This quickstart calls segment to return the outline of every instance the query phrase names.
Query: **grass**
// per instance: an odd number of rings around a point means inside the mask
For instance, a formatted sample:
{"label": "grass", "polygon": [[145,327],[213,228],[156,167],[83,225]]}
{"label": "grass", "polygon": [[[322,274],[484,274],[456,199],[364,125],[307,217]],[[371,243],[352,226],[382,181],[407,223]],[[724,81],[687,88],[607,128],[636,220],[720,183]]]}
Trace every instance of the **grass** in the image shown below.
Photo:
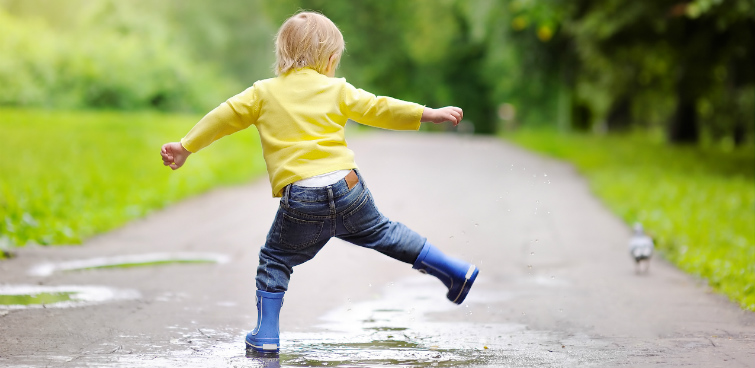
{"label": "grass", "polygon": [[129,268],[142,267],[157,266],[179,264],[201,264],[216,263],[215,261],[209,260],[162,260],[164,261],[141,262],[123,263],[89,267],[77,269],[75,271],[88,270],[104,269],[123,268]]}
{"label": "grass", "polygon": [[198,120],[201,116],[154,113],[36,111],[15,109],[0,109],[0,243],[0,248],[34,243],[46,245],[79,243],[88,237],[114,228],[179,200],[205,191],[215,186],[241,183],[265,171],[256,131],[252,129],[232,135],[191,156],[184,167],[174,172],[163,166],[159,154],[160,146],[166,142],[179,140]]}
{"label": "grass", "polygon": [[524,147],[572,162],[587,178],[594,193],[628,224],[640,222],[653,237],[660,252],[683,270],[705,278],[713,288],[727,295],[746,309],[755,312],[755,154],[752,147],[726,152],[721,150],[671,146],[636,136],[592,136],[540,131],[519,131],[505,137]]}
{"label": "grass", "polygon": [[4,295],[0,294],[0,305],[25,305],[48,304],[72,300],[71,296],[76,292],[58,292],[54,293],[42,293],[30,294],[8,295]]}

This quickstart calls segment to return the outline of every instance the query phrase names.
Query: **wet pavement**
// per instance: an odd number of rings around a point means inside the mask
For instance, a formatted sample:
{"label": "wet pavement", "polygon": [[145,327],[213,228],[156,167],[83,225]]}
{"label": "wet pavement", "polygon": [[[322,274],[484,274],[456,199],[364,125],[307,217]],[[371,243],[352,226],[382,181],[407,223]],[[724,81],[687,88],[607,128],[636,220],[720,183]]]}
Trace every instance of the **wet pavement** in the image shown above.
{"label": "wet pavement", "polygon": [[254,276],[258,253],[277,206],[264,179],[246,186],[222,189],[184,202],[75,247],[29,247],[20,249],[17,258],[0,263],[0,366],[19,367],[576,367],[755,367],[755,314],[743,311],[710,290],[701,281],[684,274],[656,256],[647,275],[636,275],[626,247],[631,231],[591,196],[585,182],[567,165],[539,157],[492,139],[439,135],[380,133],[349,141],[381,212],[417,230],[446,252],[475,262],[482,271],[467,300],[460,307],[447,301],[441,282],[381,255],[334,239],[314,260],[295,269],[281,314],[281,353],[276,356],[247,356],[242,337],[255,326]]}

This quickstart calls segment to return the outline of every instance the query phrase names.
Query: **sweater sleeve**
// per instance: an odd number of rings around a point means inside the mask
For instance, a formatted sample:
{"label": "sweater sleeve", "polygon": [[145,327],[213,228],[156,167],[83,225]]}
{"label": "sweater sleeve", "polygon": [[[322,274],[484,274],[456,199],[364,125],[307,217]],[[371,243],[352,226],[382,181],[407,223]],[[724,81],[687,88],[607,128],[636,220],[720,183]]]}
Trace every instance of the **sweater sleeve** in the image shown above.
{"label": "sweater sleeve", "polygon": [[225,136],[247,128],[256,122],[259,115],[259,103],[254,86],[252,86],[221,104],[206,115],[197,123],[181,141],[184,148],[193,153],[198,151],[209,145],[213,142]]}
{"label": "sweater sleeve", "polygon": [[342,93],[341,109],[348,118],[361,124],[385,129],[398,130],[418,130],[420,126],[420,122],[424,106],[412,102],[408,102],[385,96],[377,96],[361,89],[356,88],[345,81]]}

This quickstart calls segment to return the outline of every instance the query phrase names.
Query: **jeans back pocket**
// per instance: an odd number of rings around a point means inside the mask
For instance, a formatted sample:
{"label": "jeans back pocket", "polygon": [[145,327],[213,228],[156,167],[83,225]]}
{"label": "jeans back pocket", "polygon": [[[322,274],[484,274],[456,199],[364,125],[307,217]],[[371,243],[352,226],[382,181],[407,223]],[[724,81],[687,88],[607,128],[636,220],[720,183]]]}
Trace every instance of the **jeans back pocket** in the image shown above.
{"label": "jeans back pocket", "polygon": [[357,233],[377,225],[381,220],[382,216],[374,204],[369,191],[365,190],[360,202],[355,208],[344,214],[343,219],[345,228],[351,233]]}
{"label": "jeans back pocket", "polygon": [[293,217],[283,212],[281,223],[280,244],[294,250],[303,249],[316,243],[320,236],[324,226],[324,221],[305,220]]}

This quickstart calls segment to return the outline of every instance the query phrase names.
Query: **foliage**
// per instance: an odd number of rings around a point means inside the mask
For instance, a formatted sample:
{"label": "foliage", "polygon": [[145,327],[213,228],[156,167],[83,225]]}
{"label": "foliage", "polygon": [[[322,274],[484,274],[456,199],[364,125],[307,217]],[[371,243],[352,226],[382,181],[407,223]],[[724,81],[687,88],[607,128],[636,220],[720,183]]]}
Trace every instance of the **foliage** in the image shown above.
{"label": "foliage", "polygon": [[[327,0],[225,0],[223,6],[204,0],[129,1],[47,0],[0,0],[0,105],[180,110],[204,111],[258,79],[272,76],[273,34],[284,19],[301,9],[317,10],[332,18],[344,33],[348,47],[339,72],[355,84],[371,91],[433,106],[460,105],[478,133],[494,133],[500,125],[555,126],[562,130],[613,131],[637,129],[665,129],[670,142],[708,142],[740,145],[754,140],[755,86],[754,57],[755,4],[752,0],[566,1],[506,0],[391,0],[369,1]],[[501,115],[501,107],[513,112]]]}
{"label": "foliage", "polygon": [[[52,244],[77,243],[89,236],[116,227],[166,205],[218,185],[242,182],[265,171],[256,131],[238,133],[190,158],[190,162],[182,169],[174,172],[162,166],[158,151],[161,144],[176,139],[176,135],[189,130],[198,120],[197,116],[154,113],[92,112],[44,112],[3,108],[0,112],[0,136],[4,137],[0,150],[0,220],[0,245],[23,245],[27,243]],[[237,157],[237,165],[227,165],[228,157]]]}
{"label": "foliage", "polygon": [[[697,142],[701,140],[731,140],[736,144],[743,144],[754,135],[751,122],[755,119],[755,75],[751,66],[755,57],[751,47],[755,25],[755,4],[750,0],[700,0],[681,2],[674,0],[643,2],[619,0],[595,1],[545,2],[510,0],[507,7],[498,8],[499,13],[513,12],[509,39],[524,59],[528,53],[546,55],[540,61],[534,60],[528,68],[561,86],[543,91],[523,107],[541,107],[541,99],[564,100],[551,124],[567,116],[571,128],[616,131],[637,127],[664,128],[671,142]],[[512,93],[529,86],[518,83],[512,86]],[[536,35],[542,42],[532,42]],[[532,121],[525,115],[522,120]]]}
{"label": "foliage", "polygon": [[719,150],[688,147],[670,147],[642,136],[616,137],[601,137],[573,134],[557,134],[552,132],[523,130],[507,137],[518,144],[574,163],[588,179],[593,190],[616,213],[628,223],[640,222],[654,238],[657,246],[666,257],[687,271],[705,278],[716,289],[726,294],[745,308],[755,312],[755,184],[755,158],[752,154],[752,147],[727,152]]}
{"label": "foliage", "polygon": [[460,105],[465,109],[465,119],[473,123],[477,132],[490,133],[495,131],[494,106],[491,99],[489,77],[480,73],[487,51],[483,40],[473,33],[475,27],[469,17],[470,6],[462,1],[450,1],[425,0],[405,1],[395,0],[360,2],[341,0],[288,0],[269,3],[268,10],[277,25],[299,9],[319,11],[332,19],[343,32],[346,43],[346,54],[342,59],[340,72],[353,84],[379,94],[387,95],[436,107],[451,105]]}
{"label": "foliage", "polygon": [[[17,2],[6,2],[7,8],[16,10],[22,15],[14,15],[0,8],[0,105],[30,106],[64,108],[111,108],[128,110],[151,108],[163,110],[194,111],[205,111],[240,89],[239,85],[220,73],[213,65],[190,58],[186,47],[174,42],[172,34],[175,30],[160,18],[149,13],[139,13],[135,3],[110,1],[94,2],[81,1],[64,3],[31,1]],[[23,11],[28,8],[35,10],[30,15]],[[74,13],[71,5],[80,5]]]}
{"label": "foliage", "polygon": [[[171,42],[179,45],[190,54],[190,58],[205,65],[209,64],[221,72],[222,76],[231,78],[244,88],[257,80],[272,77],[274,60],[273,37],[279,25],[273,22],[270,16],[264,10],[267,0],[224,0],[221,7],[218,3],[205,0],[173,0],[156,2],[151,0],[130,0],[129,2],[135,9],[147,9],[155,13],[170,31]],[[223,93],[227,91],[217,91]]]}

